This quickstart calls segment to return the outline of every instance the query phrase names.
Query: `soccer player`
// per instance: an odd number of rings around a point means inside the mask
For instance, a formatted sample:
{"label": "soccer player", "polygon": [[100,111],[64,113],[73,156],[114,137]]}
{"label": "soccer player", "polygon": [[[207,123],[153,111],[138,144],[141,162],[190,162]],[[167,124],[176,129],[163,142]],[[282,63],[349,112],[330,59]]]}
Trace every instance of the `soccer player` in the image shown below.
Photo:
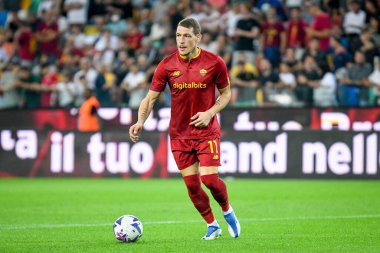
{"label": "soccer player", "polygon": [[[197,47],[202,37],[199,22],[192,18],[185,18],[178,23],[176,34],[177,51],[160,62],[155,73],[148,93],[140,104],[137,123],[131,126],[129,130],[130,137],[133,142],[138,141],[141,130],[152,109],[154,104],[168,83],[172,98],[170,127],[169,131],[172,153],[183,177],[190,199],[207,224],[208,229],[202,240],[213,240],[219,237],[222,231],[212,212],[208,196],[201,186],[201,182],[209,189],[212,195],[221,207],[225,218],[227,222],[230,235],[235,238],[240,235],[240,225],[229,202],[225,183],[218,177],[218,166],[220,166],[220,128],[216,116],[228,103],[231,97],[230,84],[225,63],[219,56]],[[215,87],[219,90],[220,96],[215,100]]]}

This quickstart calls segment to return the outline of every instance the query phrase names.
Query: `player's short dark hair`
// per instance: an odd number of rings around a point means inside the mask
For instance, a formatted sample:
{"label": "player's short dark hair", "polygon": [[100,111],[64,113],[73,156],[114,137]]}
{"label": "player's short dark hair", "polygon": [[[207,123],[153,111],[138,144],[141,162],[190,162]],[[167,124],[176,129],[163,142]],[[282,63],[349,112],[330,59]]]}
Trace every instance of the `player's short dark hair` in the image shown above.
{"label": "player's short dark hair", "polygon": [[186,18],[182,20],[178,23],[178,26],[180,26],[188,28],[193,28],[193,31],[195,35],[197,35],[201,33],[201,27],[199,23],[196,19],[192,18]]}

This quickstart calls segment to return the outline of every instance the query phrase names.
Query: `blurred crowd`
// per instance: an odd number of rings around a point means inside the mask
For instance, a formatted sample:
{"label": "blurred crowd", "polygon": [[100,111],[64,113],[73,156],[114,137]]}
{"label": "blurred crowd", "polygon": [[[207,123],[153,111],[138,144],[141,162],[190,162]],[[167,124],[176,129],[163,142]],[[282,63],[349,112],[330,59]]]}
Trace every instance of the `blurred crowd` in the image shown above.
{"label": "blurred crowd", "polygon": [[[148,89],[155,69],[159,61],[176,50],[175,34],[177,23],[185,17],[194,17],[201,23],[203,36],[200,47],[215,53],[224,59],[230,72],[232,92],[230,107],[275,106],[288,107],[313,106],[324,107],[335,106],[364,107],[380,105],[380,0],[347,1],[331,0],[259,0],[255,1],[229,0],[78,0],[0,0],[0,109],[13,108],[65,108],[78,107],[84,102],[86,90],[91,90],[102,107],[124,107],[137,108]],[[157,104],[162,107],[171,105],[169,91],[163,93]]]}

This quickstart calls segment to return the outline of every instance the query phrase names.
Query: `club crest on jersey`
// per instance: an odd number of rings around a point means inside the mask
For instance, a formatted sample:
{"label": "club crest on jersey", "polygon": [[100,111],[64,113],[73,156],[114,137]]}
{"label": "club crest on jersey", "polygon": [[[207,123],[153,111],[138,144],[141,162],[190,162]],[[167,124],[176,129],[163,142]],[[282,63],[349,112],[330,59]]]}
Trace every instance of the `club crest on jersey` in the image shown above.
{"label": "club crest on jersey", "polygon": [[207,73],[208,72],[204,69],[201,69],[200,72],[201,76],[205,76]]}
{"label": "club crest on jersey", "polygon": [[179,71],[175,71],[171,74],[173,77],[177,77],[181,75],[181,72]]}

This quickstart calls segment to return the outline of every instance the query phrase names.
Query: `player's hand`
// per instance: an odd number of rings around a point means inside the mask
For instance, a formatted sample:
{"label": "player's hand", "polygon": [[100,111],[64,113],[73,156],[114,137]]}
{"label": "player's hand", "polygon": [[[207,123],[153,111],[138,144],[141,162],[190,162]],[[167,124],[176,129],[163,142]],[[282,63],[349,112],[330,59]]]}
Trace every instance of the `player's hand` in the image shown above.
{"label": "player's hand", "polygon": [[191,117],[191,121],[189,125],[192,125],[199,128],[205,127],[209,124],[212,117],[211,113],[207,112],[198,112],[198,113]]}
{"label": "player's hand", "polygon": [[130,139],[135,143],[139,140],[139,133],[140,133],[142,129],[142,125],[138,123],[137,123],[133,125],[132,125],[129,130]]}

